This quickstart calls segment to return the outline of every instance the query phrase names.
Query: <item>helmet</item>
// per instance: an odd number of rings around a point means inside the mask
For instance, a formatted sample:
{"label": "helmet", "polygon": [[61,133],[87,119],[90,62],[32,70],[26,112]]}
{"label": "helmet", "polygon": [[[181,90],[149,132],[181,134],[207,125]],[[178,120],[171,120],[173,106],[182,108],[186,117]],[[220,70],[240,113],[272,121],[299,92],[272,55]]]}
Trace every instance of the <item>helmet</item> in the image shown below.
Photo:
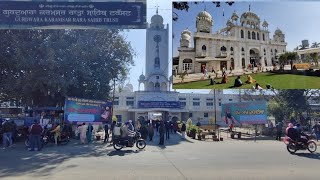
{"label": "helmet", "polygon": [[129,120],[129,123],[132,123],[132,120]]}

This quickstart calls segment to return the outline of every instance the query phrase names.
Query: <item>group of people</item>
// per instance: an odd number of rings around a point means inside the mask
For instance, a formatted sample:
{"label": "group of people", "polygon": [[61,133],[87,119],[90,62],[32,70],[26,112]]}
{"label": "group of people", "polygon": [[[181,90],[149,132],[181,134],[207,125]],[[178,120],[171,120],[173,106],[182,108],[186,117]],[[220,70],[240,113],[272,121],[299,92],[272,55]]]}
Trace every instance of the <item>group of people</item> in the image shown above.
{"label": "group of people", "polygon": [[[247,81],[246,79],[245,83],[250,84],[256,83],[254,87],[253,85],[253,89],[254,89],[258,90],[263,89],[260,85],[255,79],[253,79],[251,75],[247,75]],[[241,82],[241,78],[240,76],[236,76],[238,77],[236,78],[234,83],[234,87],[241,87],[243,84],[242,80]],[[272,89],[272,86],[269,84],[267,84],[266,87],[268,89]]]}
{"label": "group of people", "polygon": [[125,123],[118,122],[112,121],[114,122],[110,125],[106,124],[104,125],[105,133],[105,137],[104,142],[108,142],[109,140],[109,134],[112,134],[112,137],[120,137],[124,139],[128,139],[130,144],[131,143],[136,131],[140,132],[143,139],[149,139],[149,141],[153,141],[154,136],[156,135],[160,136],[159,145],[164,145],[164,139],[169,140],[170,138],[170,134],[174,134],[178,132],[176,131],[181,131],[183,138],[186,130],[186,126],[184,122],[180,130],[179,127],[177,122],[157,120],[149,120],[149,124],[141,125],[138,120],[135,125],[133,124],[132,120],[129,120],[129,121]]}
{"label": "group of people", "polygon": [[76,132],[80,138],[81,145],[82,144],[88,144],[92,142],[92,137],[93,127],[91,123],[90,122],[87,126],[86,123],[83,123],[77,127],[77,132]]}

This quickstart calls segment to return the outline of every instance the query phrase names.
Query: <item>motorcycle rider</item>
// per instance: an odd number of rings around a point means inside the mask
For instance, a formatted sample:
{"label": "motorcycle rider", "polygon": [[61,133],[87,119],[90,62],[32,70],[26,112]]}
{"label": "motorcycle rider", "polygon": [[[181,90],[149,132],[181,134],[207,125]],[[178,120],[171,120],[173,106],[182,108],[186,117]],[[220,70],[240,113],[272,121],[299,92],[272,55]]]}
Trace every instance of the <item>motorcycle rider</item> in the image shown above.
{"label": "motorcycle rider", "polygon": [[294,141],[301,142],[306,146],[308,141],[307,139],[303,138],[301,138],[301,136],[305,136],[308,137],[307,135],[303,133],[300,129],[300,125],[299,123],[294,126],[293,127],[292,123],[289,123],[288,127],[286,131],[287,132],[287,136],[294,140]]}
{"label": "motorcycle rider", "polygon": [[121,127],[121,136],[123,140],[128,140],[128,146],[133,146],[132,144],[132,140],[133,134],[134,132],[128,129],[128,127],[130,124],[131,123],[127,122]]}

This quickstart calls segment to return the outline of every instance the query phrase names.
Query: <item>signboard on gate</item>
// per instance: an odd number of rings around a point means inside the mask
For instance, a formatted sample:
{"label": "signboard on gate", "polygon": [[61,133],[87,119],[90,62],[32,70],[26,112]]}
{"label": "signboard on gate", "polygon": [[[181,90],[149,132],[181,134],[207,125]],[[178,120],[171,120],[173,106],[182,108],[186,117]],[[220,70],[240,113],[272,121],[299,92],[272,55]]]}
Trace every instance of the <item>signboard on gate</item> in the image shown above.
{"label": "signboard on gate", "polygon": [[0,1],[0,28],[4,28],[8,29],[13,28],[30,28],[34,27],[39,28],[57,28],[61,27],[76,28],[82,27],[89,28],[110,28],[114,27],[119,28],[135,28],[146,29],[146,3],[142,2],[42,2],[8,1]]}
{"label": "signboard on gate", "polygon": [[138,108],[181,108],[181,105],[179,101],[138,101]]}
{"label": "signboard on gate", "polygon": [[267,102],[265,101],[253,101],[251,102],[232,103],[228,104],[222,104],[222,114],[221,112],[222,119],[225,123],[229,125],[232,124],[249,124],[253,125],[260,124],[266,124],[267,122]]}
{"label": "signboard on gate", "polygon": [[64,115],[66,120],[70,122],[106,122],[111,120],[112,104],[112,102],[108,102],[97,100],[84,99],[80,98],[72,97],[67,97],[65,101]]}

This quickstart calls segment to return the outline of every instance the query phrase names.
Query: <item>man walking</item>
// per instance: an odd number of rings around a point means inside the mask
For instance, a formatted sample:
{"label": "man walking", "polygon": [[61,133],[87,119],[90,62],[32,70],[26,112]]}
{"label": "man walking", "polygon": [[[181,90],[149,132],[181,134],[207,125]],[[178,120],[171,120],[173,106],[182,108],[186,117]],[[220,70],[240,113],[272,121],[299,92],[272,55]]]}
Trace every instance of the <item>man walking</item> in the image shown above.
{"label": "man walking", "polygon": [[41,134],[43,130],[42,126],[39,124],[37,120],[34,120],[34,124],[30,127],[30,134],[29,138],[30,142],[30,148],[27,149],[30,151],[39,151],[41,148]]}
{"label": "man walking", "polygon": [[277,140],[281,141],[282,131],[283,125],[282,121],[281,121],[277,123],[276,128],[277,133],[276,137],[276,141]]}
{"label": "man walking", "polygon": [[6,148],[7,146],[7,141],[9,141],[9,147],[13,146],[12,145],[12,133],[14,129],[13,124],[8,121],[10,120],[6,119],[4,123],[2,124],[3,138],[3,148]]}
{"label": "man walking", "polygon": [[313,129],[315,134],[316,134],[317,141],[319,141],[320,137],[320,121],[315,125],[314,125]]}
{"label": "man walking", "polygon": [[107,142],[108,144],[109,140],[108,142],[109,138],[109,128],[108,123],[105,123],[104,127],[105,133],[104,143]]}
{"label": "man walking", "polygon": [[166,138],[166,140],[170,139],[170,127],[171,129],[170,123],[168,120],[165,124]]}
{"label": "man walking", "polygon": [[164,140],[165,126],[163,121],[161,121],[159,129],[160,139],[159,145],[164,145]]}

